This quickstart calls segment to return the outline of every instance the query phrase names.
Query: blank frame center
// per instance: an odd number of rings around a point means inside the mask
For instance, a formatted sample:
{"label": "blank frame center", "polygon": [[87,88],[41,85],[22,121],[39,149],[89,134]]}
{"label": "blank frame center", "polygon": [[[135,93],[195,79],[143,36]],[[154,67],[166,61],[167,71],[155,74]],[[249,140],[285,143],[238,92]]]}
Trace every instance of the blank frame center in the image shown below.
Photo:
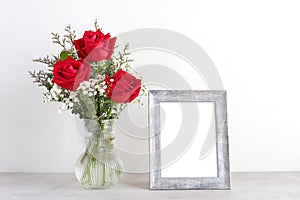
{"label": "blank frame center", "polygon": [[[206,145],[205,143],[215,143],[216,138],[215,117],[215,104],[212,102],[160,102],[161,144],[161,177],[218,177],[216,145],[213,146],[205,157],[201,157],[200,154],[201,149]],[[182,147],[186,150],[178,155],[170,155],[170,151],[164,151],[175,139],[180,134],[184,135],[188,133],[193,131],[193,138],[187,147]],[[198,119],[196,124],[191,123],[184,126],[180,126],[184,123],[189,123],[189,121],[182,121],[182,109],[191,110],[188,108],[197,109],[196,116],[193,112],[189,117]],[[175,157],[170,163],[170,156]],[[206,141],[209,139],[215,141]],[[196,125],[196,128],[192,127]],[[183,145],[187,145],[184,142]]]}

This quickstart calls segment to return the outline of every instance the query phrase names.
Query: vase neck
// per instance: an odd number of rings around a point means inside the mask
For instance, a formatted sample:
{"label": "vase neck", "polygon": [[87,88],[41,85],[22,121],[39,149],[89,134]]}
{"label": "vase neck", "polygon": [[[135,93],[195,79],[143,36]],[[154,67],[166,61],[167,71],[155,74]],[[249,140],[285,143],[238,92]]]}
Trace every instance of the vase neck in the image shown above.
{"label": "vase neck", "polygon": [[114,147],[115,133],[115,128],[114,123],[115,125],[115,120],[104,120],[100,121],[92,120],[85,120],[86,129],[92,134],[88,138],[87,136],[85,142],[87,151],[88,151],[93,154],[103,152],[107,152],[112,151]]}
{"label": "vase neck", "polygon": [[88,133],[90,133],[90,137],[96,138],[107,137],[109,136],[107,135],[114,136],[115,134],[115,119],[105,120],[100,120],[86,119],[84,120],[85,124],[85,128]]}

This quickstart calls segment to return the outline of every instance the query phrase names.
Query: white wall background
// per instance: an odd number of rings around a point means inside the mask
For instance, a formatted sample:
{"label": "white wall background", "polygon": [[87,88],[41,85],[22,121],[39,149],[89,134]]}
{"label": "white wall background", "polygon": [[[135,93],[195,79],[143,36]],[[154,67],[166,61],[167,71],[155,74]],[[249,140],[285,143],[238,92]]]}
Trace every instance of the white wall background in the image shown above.
{"label": "white wall background", "polygon": [[67,113],[59,114],[57,110],[59,105],[54,104],[46,105],[42,103],[40,89],[33,85],[27,73],[28,70],[43,67],[32,63],[30,59],[57,51],[56,46],[51,44],[50,33],[62,31],[67,23],[71,23],[79,35],[92,26],[94,19],[100,19],[105,32],[110,32],[114,35],[138,28],[161,28],[173,30],[188,36],[202,46],[214,62],[222,78],[225,89],[228,91],[229,129],[230,139],[231,167],[232,171],[300,171],[300,153],[299,146],[300,134],[299,117],[300,107],[299,80],[300,56],[300,3],[296,0],[262,0],[242,1],[238,0],[216,1],[186,1],[180,0],[124,1],[120,0],[101,1],[97,0],[75,1],[66,0],[24,1],[12,0],[1,2],[0,14],[1,62],[0,84],[1,98],[0,111],[0,172],[58,172],[73,171],[74,162],[82,150],[82,146],[76,134],[72,117]]}

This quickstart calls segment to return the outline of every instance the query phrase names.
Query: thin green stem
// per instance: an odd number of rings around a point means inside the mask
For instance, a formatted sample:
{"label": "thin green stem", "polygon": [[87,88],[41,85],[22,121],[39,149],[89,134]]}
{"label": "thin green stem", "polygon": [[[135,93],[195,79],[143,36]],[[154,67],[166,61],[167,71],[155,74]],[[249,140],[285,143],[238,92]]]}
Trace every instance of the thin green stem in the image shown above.
{"label": "thin green stem", "polygon": [[111,115],[113,109],[114,103],[112,100],[110,103],[110,109],[108,114],[106,118],[106,120],[110,119]]}
{"label": "thin green stem", "polygon": [[103,177],[102,176],[103,180],[101,181],[103,181],[103,185],[105,185],[105,180],[106,176],[105,171],[105,165],[104,160],[102,166],[103,164],[103,175],[102,173]]}

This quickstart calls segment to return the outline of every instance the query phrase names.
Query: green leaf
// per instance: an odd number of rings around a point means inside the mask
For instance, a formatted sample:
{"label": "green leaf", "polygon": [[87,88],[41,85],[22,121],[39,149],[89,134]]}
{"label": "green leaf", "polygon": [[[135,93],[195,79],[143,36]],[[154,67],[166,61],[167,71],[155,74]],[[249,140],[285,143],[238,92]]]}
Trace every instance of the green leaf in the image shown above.
{"label": "green leaf", "polygon": [[72,112],[74,114],[78,114],[80,119],[97,119],[97,114],[95,105],[95,101],[93,98],[83,94],[82,92],[78,91],[77,96],[79,102],[74,104]]}
{"label": "green leaf", "polygon": [[62,61],[68,58],[69,55],[67,51],[62,51],[60,54],[60,60],[62,60]]}
{"label": "green leaf", "polygon": [[101,126],[100,125],[98,121],[94,119],[84,119],[85,125],[86,128],[88,132],[97,134],[97,132],[99,132]]}

